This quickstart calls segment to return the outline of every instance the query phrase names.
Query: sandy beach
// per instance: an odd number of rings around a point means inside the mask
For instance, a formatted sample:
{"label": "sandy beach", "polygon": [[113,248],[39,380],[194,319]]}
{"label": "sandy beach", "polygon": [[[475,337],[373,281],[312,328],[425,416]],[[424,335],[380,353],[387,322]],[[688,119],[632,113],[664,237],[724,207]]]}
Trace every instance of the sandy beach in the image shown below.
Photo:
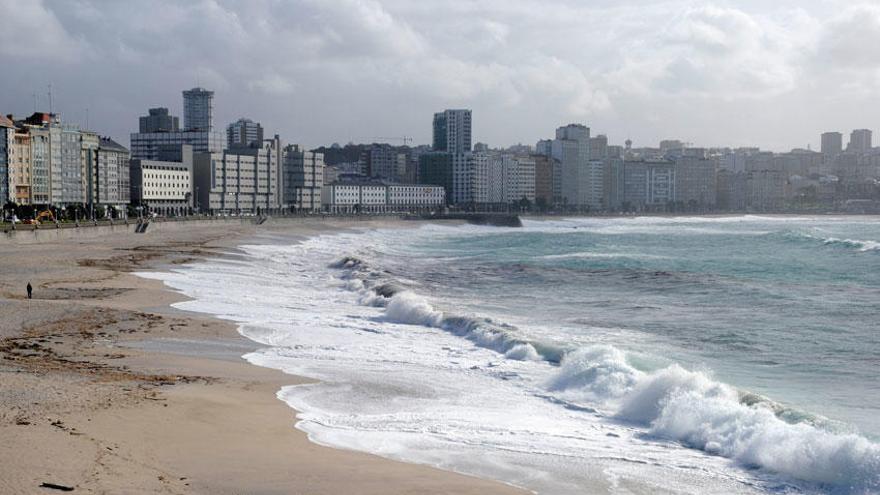
{"label": "sandy beach", "polygon": [[[275,232],[306,236],[348,226],[343,222],[279,221],[264,225],[207,226],[133,234],[120,233],[27,244],[0,242],[0,441],[0,494],[54,493],[69,487],[76,493],[342,494],[347,493],[494,494],[524,492],[503,484],[355,452],[332,449],[313,444],[294,425],[296,412],[274,396],[281,386],[305,382],[301,378],[247,364],[240,356],[257,345],[239,336],[233,323],[171,309],[182,296],[165,289],[161,283],[132,274],[218,255],[255,236]],[[27,300],[25,286],[30,282],[34,288],[33,299]]]}

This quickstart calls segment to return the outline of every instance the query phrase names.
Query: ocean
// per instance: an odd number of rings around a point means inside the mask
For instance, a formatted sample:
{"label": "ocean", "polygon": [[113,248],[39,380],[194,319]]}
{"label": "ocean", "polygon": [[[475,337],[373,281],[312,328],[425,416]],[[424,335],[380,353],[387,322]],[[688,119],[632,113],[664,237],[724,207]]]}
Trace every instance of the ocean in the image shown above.
{"label": "ocean", "polygon": [[542,493],[880,493],[880,217],[737,216],[733,217],[658,217],[525,220],[523,228],[428,224],[410,228],[354,229],[294,242],[283,236],[263,236],[228,256],[151,274],[193,299],[175,306],[240,322],[240,332],[266,347],[245,356],[251,363],[321,380],[315,384],[285,387],[277,396],[299,411],[297,426],[319,444],[357,450],[499,480]]}

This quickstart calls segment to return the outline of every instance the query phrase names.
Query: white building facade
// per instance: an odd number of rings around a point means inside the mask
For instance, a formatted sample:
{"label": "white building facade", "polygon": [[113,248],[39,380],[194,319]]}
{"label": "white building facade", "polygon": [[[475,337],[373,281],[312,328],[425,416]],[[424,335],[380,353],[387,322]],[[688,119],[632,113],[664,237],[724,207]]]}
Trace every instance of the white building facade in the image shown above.
{"label": "white building facade", "polygon": [[445,189],[439,186],[423,185],[385,184],[369,182],[361,183],[344,183],[326,184],[322,190],[322,201],[325,210],[331,213],[376,213],[426,211],[442,207],[445,203]]}
{"label": "white building facade", "polygon": [[190,147],[185,147],[182,153],[182,162],[143,160],[131,160],[130,168],[132,201],[135,205],[144,206],[159,214],[176,216],[189,213],[192,206],[193,192],[192,167],[192,151]]}

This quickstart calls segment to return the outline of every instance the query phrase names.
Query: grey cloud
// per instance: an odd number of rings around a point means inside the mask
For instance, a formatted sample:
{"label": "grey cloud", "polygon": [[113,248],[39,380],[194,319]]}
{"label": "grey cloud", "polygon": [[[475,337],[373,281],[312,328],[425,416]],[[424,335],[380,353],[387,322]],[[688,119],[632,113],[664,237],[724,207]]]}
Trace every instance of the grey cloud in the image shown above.
{"label": "grey cloud", "polygon": [[[43,94],[48,83],[55,87],[57,106],[68,119],[81,120],[88,106],[92,127],[125,141],[148,106],[163,105],[180,114],[180,91],[199,83],[215,90],[218,126],[243,115],[258,120],[285,139],[311,145],[384,135],[414,135],[418,142],[428,142],[431,113],[445,107],[473,107],[476,139],[492,143],[531,142],[551,134],[557,125],[579,120],[619,142],[630,136],[645,143],[676,136],[696,143],[723,144],[721,136],[733,143],[802,146],[829,125],[843,126],[849,117],[868,127],[865,100],[880,68],[880,17],[874,7],[855,7],[839,15],[824,1],[781,0],[770,7],[758,0],[693,2],[689,0],[644,1],[424,0],[282,0],[112,1],[108,0],[28,1],[0,0],[0,61],[8,90],[0,96],[0,112],[31,112],[33,92]],[[836,105],[805,105],[841,88],[858,88]],[[16,51],[12,42],[32,27],[45,30],[46,36]]]}

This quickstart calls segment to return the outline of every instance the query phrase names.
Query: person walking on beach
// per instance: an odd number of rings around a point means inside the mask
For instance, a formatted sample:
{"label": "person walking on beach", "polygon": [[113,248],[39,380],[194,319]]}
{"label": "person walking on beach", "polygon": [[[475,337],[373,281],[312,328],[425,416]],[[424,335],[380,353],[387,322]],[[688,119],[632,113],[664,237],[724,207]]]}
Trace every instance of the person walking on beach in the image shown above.
{"label": "person walking on beach", "polygon": [[32,299],[32,293],[33,289],[31,283],[30,285],[30,281],[27,285],[26,289],[27,291],[27,295],[28,299]]}

